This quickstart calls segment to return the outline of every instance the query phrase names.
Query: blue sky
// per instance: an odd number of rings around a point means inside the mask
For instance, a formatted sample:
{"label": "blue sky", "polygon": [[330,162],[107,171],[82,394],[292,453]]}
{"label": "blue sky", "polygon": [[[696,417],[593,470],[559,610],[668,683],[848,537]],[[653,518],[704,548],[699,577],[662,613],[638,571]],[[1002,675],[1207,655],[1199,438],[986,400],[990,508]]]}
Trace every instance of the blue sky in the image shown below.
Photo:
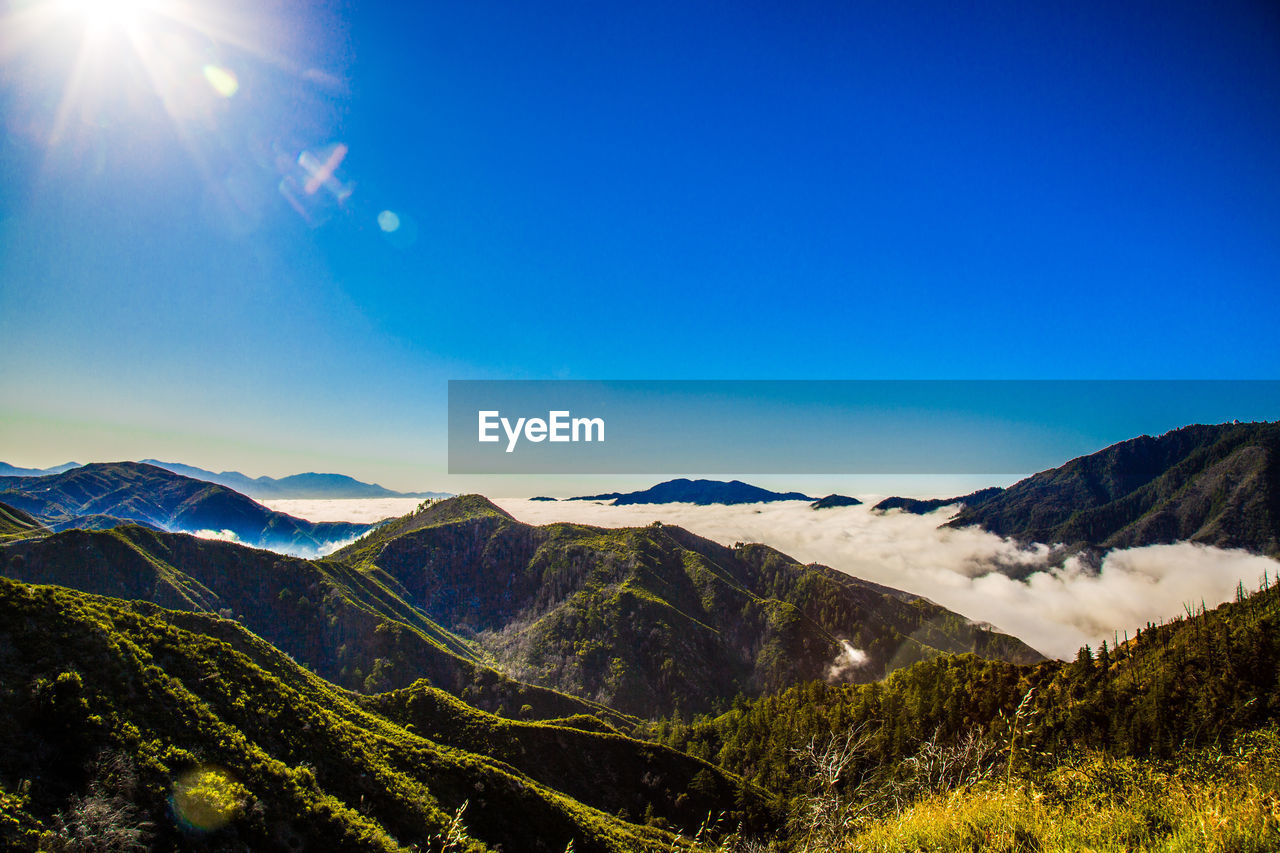
{"label": "blue sky", "polygon": [[[1280,15],[1273,3],[1179,4],[721,3],[277,3],[137,1],[107,21],[91,21],[70,2],[10,2],[0,36],[0,333],[7,346],[0,378],[0,459],[19,465],[151,456],[259,474],[331,469],[405,488],[482,488],[444,477],[445,382],[451,378],[1277,378],[1280,253]],[[378,226],[385,210],[401,223],[391,234]]]}

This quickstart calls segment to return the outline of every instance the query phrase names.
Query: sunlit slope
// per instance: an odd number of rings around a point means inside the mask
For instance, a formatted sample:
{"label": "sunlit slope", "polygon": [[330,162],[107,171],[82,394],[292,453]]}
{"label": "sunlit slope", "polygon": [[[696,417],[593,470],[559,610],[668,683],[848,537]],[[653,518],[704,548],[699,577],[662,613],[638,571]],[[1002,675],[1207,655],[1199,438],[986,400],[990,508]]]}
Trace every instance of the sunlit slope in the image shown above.
{"label": "sunlit slope", "polygon": [[1007,751],[1016,719],[1024,760],[1053,767],[1081,749],[1097,749],[1113,755],[1176,761],[1190,749],[1228,744],[1237,735],[1280,723],[1280,588],[1273,586],[1239,601],[1147,629],[1115,648],[1082,650],[1074,662],[1046,661],[1031,667],[965,656],[946,656],[897,671],[880,684],[834,686],[816,682],[744,704],[722,716],[690,726],[660,726],[658,739],[741,773],[772,789],[795,795],[804,789],[806,768],[795,760],[795,750],[853,729],[866,735],[862,769],[890,768],[915,754],[923,742],[955,743],[969,733],[981,734]]}
{"label": "sunlit slope", "polygon": [[381,572],[358,571],[340,562],[298,559],[226,543],[126,526],[107,531],[74,530],[0,547],[0,574],[32,583],[50,583],[98,594],[153,602],[164,607],[227,615],[340,686],[371,692],[407,685],[423,677],[486,708],[531,705],[539,718],[593,712],[614,720],[619,715],[570,697],[510,681],[488,667],[487,654],[441,627],[405,601],[399,583]]}
{"label": "sunlit slope", "polygon": [[333,556],[367,571],[384,571],[406,590],[406,599],[450,631],[477,641],[515,676],[645,716],[722,707],[737,694],[758,695],[806,680],[829,676],[868,681],[898,667],[945,652],[975,651],[988,656],[1030,662],[1041,657],[1016,639],[990,631],[931,603],[815,565],[806,566],[764,545],[727,548],[674,527],[604,529],[571,524],[523,525],[482,497],[471,495],[440,502],[382,527]]}
{"label": "sunlit slope", "polygon": [[0,502],[0,541],[6,541],[27,538],[44,535],[48,532],[47,528],[31,515],[21,510]]}
{"label": "sunlit slope", "polygon": [[[659,786],[675,791],[696,789],[686,811],[733,808],[733,796],[749,804],[755,797],[732,778],[670,750],[566,727],[505,724],[423,687],[414,690],[434,708],[416,733],[360,707],[355,698],[294,664],[289,658],[228,620],[182,614],[189,628],[173,625],[166,611],[51,587],[35,587],[0,579],[0,717],[10,735],[0,744],[0,804],[8,845],[35,849],[35,831],[86,817],[78,796],[114,801],[121,822],[142,826],[149,846],[218,849],[400,850],[416,844],[428,850],[464,802],[463,822],[473,850],[531,851],[550,850],[634,851],[671,849],[672,838],[654,829],[630,825],[554,790],[557,776],[592,770],[587,753],[605,738],[618,765],[611,777],[594,776],[600,802],[632,798],[646,772],[656,773]],[[221,799],[224,825],[205,835],[174,820],[192,813],[169,802],[176,779],[195,767],[223,770],[204,799]],[[563,752],[555,768],[535,759],[540,780],[511,763],[436,742],[425,728],[440,728],[460,743],[458,732],[477,731],[474,741],[501,741]],[[194,619],[240,635],[235,646],[190,628]],[[681,809],[658,796],[654,803],[682,827]],[[132,784],[123,778],[122,765],[137,775]],[[252,659],[236,647],[253,649]]]}

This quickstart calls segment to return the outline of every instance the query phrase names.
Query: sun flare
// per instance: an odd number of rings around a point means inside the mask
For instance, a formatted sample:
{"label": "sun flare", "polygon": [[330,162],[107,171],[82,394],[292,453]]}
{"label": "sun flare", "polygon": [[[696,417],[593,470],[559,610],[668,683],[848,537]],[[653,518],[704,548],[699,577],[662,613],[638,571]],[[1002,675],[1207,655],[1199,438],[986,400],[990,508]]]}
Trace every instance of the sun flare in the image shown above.
{"label": "sun flare", "polygon": [[135,28],[146,16],[152,4],[146,0],[62,0],[62,11],[66,14],[80,20],[88,31],[93,32],[108,30],[116,30],[123,31]]}

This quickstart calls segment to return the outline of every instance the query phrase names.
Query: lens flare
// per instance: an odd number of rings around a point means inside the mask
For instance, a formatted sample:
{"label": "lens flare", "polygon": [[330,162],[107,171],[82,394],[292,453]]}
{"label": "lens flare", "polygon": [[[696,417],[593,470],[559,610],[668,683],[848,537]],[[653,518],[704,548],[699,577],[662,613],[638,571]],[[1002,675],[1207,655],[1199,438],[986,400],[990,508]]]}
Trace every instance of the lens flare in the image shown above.
{"label": "lens flare", "polygon": [[[349,150],[345,144],[339,143],[329,149],[327,156],[321,158],[316,152],[306,151],[299,155],[298,164],[309,174],[304,186],[306,193],[314,194],[322,187],[326,187],[336,195],[340,195],[341,182],[335,179],[334,174]],[[339,200],[345,200],[344,194]]]}
{"label": "lens flare", "polygon": [[180,825],[189,830],[200,832],[211,832],[224,826],[242,814],[248,794],[247,790],[224,769],[212,766],[201,766],[188,771],[176,780],[170,800],[173,812]]}
{"label": "lens flare", "polygon": [[397,231],[400,226],[400,219],[398,215],[392,211],[388,210],[383,210],[377,217],[377,221],[379,226],[383,232],[390,233]]}
{"label": "lens flare", "polygon": [[217,94],[224,98],[230,98],[236,94],[239,88],[239,82],[235,74],[228,69],[212,64],[207,64],[202,68],[205,79]]}

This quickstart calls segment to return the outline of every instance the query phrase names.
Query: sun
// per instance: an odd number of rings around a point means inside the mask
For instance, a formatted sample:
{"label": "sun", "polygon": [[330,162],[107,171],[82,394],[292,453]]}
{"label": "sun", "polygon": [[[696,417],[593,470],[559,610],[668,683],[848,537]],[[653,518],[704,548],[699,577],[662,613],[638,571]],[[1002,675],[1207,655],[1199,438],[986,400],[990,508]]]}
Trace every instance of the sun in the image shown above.
{"label": "sun", "polygon": [[127,31],[138,26],[150,10],[152,3],[147,0],[62,0],[62,13],[81,21],[88,32],[99,32],[112,30]]}

